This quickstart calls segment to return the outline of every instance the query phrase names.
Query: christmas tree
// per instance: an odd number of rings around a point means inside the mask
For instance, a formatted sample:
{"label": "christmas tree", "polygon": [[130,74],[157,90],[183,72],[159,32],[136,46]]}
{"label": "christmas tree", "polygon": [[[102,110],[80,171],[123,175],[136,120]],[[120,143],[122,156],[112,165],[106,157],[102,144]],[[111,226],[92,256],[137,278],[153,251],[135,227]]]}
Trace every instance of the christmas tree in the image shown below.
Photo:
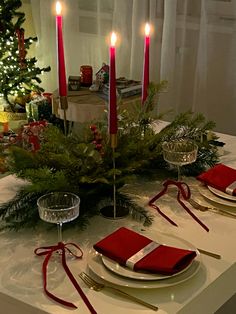
{"label": "christmas tree", "polygon": [[3,97],[5,101],[5,111],[19,112],[24,111],[24,104],[32,91],[38,92],[42,92],[43,90],[39,85],[41,82],[39,75],[46,71],[50,71],[50,67],[44,68],[40,68],[35,65],[37,61],[35,57],[27,58],[27,51],[33,42],[37,41],[37,37],[24,38],[24,30],[22,26],[25,20],[25,14],[17,10],[22,6],[22,1],[18,0],[0,0],[0,97]]}

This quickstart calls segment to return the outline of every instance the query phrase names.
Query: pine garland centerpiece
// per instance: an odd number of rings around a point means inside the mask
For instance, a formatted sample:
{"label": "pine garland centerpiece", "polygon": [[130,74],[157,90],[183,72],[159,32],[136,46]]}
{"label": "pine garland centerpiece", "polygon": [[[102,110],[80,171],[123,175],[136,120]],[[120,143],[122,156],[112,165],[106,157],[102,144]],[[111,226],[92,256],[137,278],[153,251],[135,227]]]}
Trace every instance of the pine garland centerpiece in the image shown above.
{"label": "pine garland centerpiece", "polygon": [[129,207],[130,211],[134,217],[139,218],[146,225],[151,225],[153,217],[147,210],[140,206],[126,193],[121,189],[125,184],[135,182],[140,176],[150,179],[154,172],[159,177],[175,175],[164,160],[162,154],[162,143],[169,140],[188,138],[192,139],[198,144],[198,155],[197,160],[194,164],[184,167],[185,173],[189,175],[196,175],[207,167],[212,166],[218,161],[217,151],[215,147],[211,145],[206,135],[208,131],[214,129],[214,122],[206,121],[203,115],[189,112],[178,115],[173,122],[159,132],[154,131],[153,122],[159,119],[154,113],[154,105],[157,101],[156,97],[165,86],[167,82],[162,82],[158,85],[150,84],[148,97],[142,106],[139,100],[134,106],[132,111],[119,110],[119,116],[118,145],[115,152],[116,170],[112,165],[112,150],[107,129],[107,117],[105,113],[104,119],[92,123],[82,123],[78,134],[70,134],[66,136],[55,126],[49,126],[44,128],[39,150],[33,152],[16,145],[11,146],[9,150],[8,165],[10,172],[30,183],[22,186],[14,198],[0,207],[0,216],[4,223],[4,227],[16,229],[35,226],[40,222],[36,201],[43,194],[54,191],[68,191],[79,195],[81,199],[80,218],[70,223],[70,228],[73,224],[81,227],[86,226],[89,217],[99,213],[100,207],[112,202],[114,170],[116,179],[117,192],[116,199],[118,204]]}

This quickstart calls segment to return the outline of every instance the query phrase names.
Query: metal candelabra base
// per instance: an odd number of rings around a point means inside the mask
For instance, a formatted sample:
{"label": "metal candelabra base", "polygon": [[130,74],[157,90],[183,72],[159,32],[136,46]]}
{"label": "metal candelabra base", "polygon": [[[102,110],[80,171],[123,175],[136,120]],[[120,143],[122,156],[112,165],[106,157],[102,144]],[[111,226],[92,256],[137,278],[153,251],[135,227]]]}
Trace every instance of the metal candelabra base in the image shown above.
{"label": "metal candelabra base", "polygon": [[115,220],[124,218],[129,215],[129,209],[125,207],[120,206],[116,206],[116,210],[114,212],[114,206],[110,205],[112,206],[106,206],[102,208],[101,208],[100,212],[102,216],[108,219],[112,219]]}

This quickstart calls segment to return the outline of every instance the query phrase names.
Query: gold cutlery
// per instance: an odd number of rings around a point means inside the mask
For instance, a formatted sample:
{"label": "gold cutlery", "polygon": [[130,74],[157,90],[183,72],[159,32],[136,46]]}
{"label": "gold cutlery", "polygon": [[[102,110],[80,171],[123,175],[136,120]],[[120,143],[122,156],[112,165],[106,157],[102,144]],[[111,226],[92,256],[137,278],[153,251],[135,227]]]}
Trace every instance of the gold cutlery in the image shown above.
{"label": "gold cutlery", "polygon": [[157,309],[159,308],[155,306],[146,302],[127,293],[121,290],[108,285],[103,284],[96,281],[87,274],[83,272],[79,274],[79,276],[89,288],[96,291],[100,291],[105,288],[107,288],[123,296],[128,298],[133,301],[149,308],[155,311],[159,310]]}
{"label": "gold cutlery", "polygon": [[210,206],[208,206],[202,205],[195,201],[195,200],[191,198],[186,201],[196,209],[202,211],[209,211],[229,217],[234,218],[236,219],[236,214],[234,213],[229,212],[229,211],[217,208]]}
{"label": "gold cutlery", "polygon": [[217,259],[221,259],[221,255],[208,251],[198,248],[196,249],[201,253],[212,257]]}

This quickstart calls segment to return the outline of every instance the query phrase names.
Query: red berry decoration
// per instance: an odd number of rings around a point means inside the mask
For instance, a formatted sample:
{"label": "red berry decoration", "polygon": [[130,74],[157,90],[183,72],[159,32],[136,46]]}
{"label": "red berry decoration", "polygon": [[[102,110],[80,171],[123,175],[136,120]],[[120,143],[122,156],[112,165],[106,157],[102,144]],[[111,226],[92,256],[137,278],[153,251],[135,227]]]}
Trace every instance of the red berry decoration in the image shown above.
{"label": "red berry decoration", "polygon": [[102,138],[99,134],[99,136],[96,136],[96,141],[97,143],[101,143],[102,142]]}
{"label": "red berry decoration", "polygon": [[102,151],[103,146],[102,146],[101,142],[102,144],[102,138],[98,130],[97,129],[96,125],[91,125],[90,128],[93,133],[93,139],[92,143],[95,145],[95,149],[100,152],[101,155],[105,155],[104,154]]}
{"label": "red berry decoration", "polygon": [[102,144],[96,144],[96,148],[99,152],[102,148]]}
{"label": "red berry decoration", "polygon": [[97,128],[96,125],[91,125],[90,128],[93,133]]}

